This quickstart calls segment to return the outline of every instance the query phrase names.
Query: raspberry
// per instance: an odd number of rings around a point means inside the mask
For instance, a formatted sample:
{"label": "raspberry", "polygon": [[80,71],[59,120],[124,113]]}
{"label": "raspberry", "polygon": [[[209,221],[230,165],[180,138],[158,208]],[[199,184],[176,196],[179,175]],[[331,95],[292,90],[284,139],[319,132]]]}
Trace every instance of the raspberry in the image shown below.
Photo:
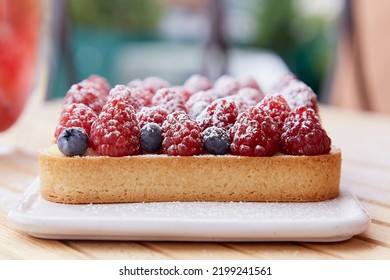
{"label": "raspberry", "polygon": [[222,99],[218,99],[213,101],[210,105],[197,116],[196,120],[200,127],[204,130],[209,127],[214,126],[226,129],[227,131],[235,122],[238,114],[238,110],[236,104],[231,100]]}
{"label": "raspberry", "polygon": [[260,87],[258,83],[253,77],[249,76],[245,76],[238,78],[238,82],[241,89],[244,88],[251,88],[256,90],[264,94]]}
{"label": "raspberry", "polygon": [[191,97],[192,93],[192,92],[185,88],[181,86],[177,86],[173,87],[170,87],[175,90],[176,90],[177,93],[182,96],[182,97],[185,103],[186,102],[187,102],[190,97]]}
{"label": "raspberry", "polygon": [[104,106],[101,113],[91,127],[91,137],[92,147],[99,155],[106,156],[117,157],[137,154],[140,150],[139,141],[139,136],[140,132],[134,108],[124,97],[114,97],[107,102]]}
{"label": "raspberry", "polygon": [[156,93],[159,89],[171,87],[170,83],[158,77],[146,77],[142,82],[142,88],[151,90],[154,93]]}
{"label": "raspberry", "polygon": [[151,91],[147,89],[145,89],[141,87],[137,87],[135,88],[131,88],[132,95],[133,95],[136,100],[138,100],[141,105],[145,107],[148,107],[152,105],[152,99],[154,95],[155,94]]}
{"label": "raspberry", "polygon": [[108,81],[103,77],[99,75],[94,74],[85,79],[84,81],[88,81],[93,83],[99,88],[102,93],[103,94],[107,96],[108,95],[110,90],[111,90],[111,87]]}
{"label": "raspberry", "polygon": [[249,109],[239,115],[236,122],[230,131],[231,149],[231,153],[234,155],[249,156],[272,156],[277,150],[280,136],[278,132],[275,124],[271,117],[269,117],[263,109],[258,107],[250,107]]}
{"label": "raspberry", "polygon": [[215,97],[212,90],[208,90],[206,91],[200,91],[191,95],[191,96],[185,104],[185,106],[187,110],[187,112],[190,112],[195,104],[199,102],[211,104],[215,99]]}
{"label": "raspberry", "polygon": [[215,82],[214,87],[214,93],[215,93],[217,97],[225,97],[231,95],[236,94],[240,87],[239,83],[236,79],[232,77],[227,75],[223,75]]}
{"label": "raspberry", "polygon": [[195,120],[202,111],[208,107],[211,104],[205,101],[199,101],[194,104],[193,104],[191,108],[188,112],[189,116],[193,119]]}
{"label": "raspberry", "polygon": [[161,126],[168,114],[167,110],[160,106],[155,106],[153,107],[145,107],[137,114],[137,118],[139,123],[139,127],[141,128],[147,123],[155,123]]}
{"label": "raspberry", "polygon": [[285,120],[291,111],[291,110],[287,102],[283,96],[279,94],[275,95],[268,95],[262,100],[258,106],[264,110],[274,121],[277,126],[279,132],[281,131]]}
{"label": "raspberry", "polygon": [[271,91],[271,93],[280,92],[283,88],[287,87],[290,83],[297,80],[296,76],[292,73],[287,73],[274,85]]}
{"label": "raspberry", "polygon": [[231,101],[235,103],[237,107],[238,113],[240,113],[244,111],[250,107],[256,105],[256,101],[255,103],[254,101],[243,97],[236,94],[237,95],[234,95],[223,98],[222,99],[229,101]]}
{"label": "raspberry", "polygon": [[239,96],[243,97],[243,98],[254,102],[254,104],[255,104],[261,101],[264,97],[264,93],[260,91],[249,87],[244,87],[246,88],[242,88],[237,92],[237,96]]}
{"label": "raspberry", "polygon": [[56,128],[54,136],[56,140],[60,134],[65,128],[78,127],[83,128],[88,135],[90,135],[90,130],[93,123],[96,120],[97,116],[93,110],[87,106],[81,103],[72,103],[65,108],[61,115],[59,123]]}
{"label": "raspberry", "polygon": [[64,99],[64,108],[73,103],[80,103],[84,104],[89,107],[97,114],[99,114],[106,101],[106,96],[101,93],[94,85],[92,82],[85,81],[72,85],[67,93]]}
{"label": "raspberry", "polygon": [[185,104],[184,100],[182,96],[178,91],[177,89],[171,88],[161,88],[163,89],[159,89],[153,97],[152,101],[152,105],[155,106],[161,106],[165,108],[169,113],[172,113],[176,111],[185,111]]}
{"label": "raspberry", "polygon": [[329,153],[331,148],[331,141],[326,132],[322,127],[318,116],[313,109],[308,108],[301,106],[292,111],[286,119],[282,130],[281,139],[282,150],[287,154],[296,155],[316,155]]}
{"label": "raspberry", "polygon": [[110,91],[109,96],[110,99],[116,97],[122,97],[127,100],[126,101],[132,105],[136,112],[138,112],[142,107],[141,103],[138,100],[134,95],[133,93],[134,89],[131,89],[126,86],[122,85],[117,85]]}
{"label": "raspberry", "polygon": [[127,85],[127,87],[131,88],[135,88],[142,87],[142,83],[143,83],[141,79],[134,79],[136,80],[131,80]]}
{"label": "raspberry", "polygon": [[205,91],[212,88],[212,83],[207,77],[200,75],[197,74],[193,75],[186,80],[184,84],[184,88],[185,88],[191,92],[194,93],[201,91]]}
{"label": "raspberry", "polygon": [[186,113],[182,111],[178,111],[168,115],[162,126],[162,131],[164,139],[162,144],[163,152],[170,156],[191,156],[200,154],[203,151],[202,146],[202,131],[196,122],[189,117]]}
{"label": "raspberry", "polygon": [[127,87],[130,88],[135,98],[138,99],[142,106],[144,106],[148,107],[152,105],[152,99],[155,93],[155,91],[149,88],[143,87],[143,81],[139,79],[138,79],[130,81],[127,85]]}
{"label": "raspberry", "polygon": [[302,105],[312,109],[316,112],[318,112],[318,103],[316,95],[311,88],[301,81],[297,80],[291,73],[283,79],[278,86],[276,86],[273,92],[279,93],[283,95],[290,107],[292,111],[293,110]]}

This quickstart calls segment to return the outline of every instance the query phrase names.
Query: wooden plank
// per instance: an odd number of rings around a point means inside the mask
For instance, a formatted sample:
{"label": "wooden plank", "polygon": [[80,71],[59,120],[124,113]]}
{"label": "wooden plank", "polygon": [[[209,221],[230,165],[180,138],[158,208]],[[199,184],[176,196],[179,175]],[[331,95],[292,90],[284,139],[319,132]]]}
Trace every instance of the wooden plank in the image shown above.
{"label": "wooden plank", "polygon": [[365,260],[386,259],[390,259],[390,248],[384,247],[378,244],[374,244],[358,238],[360,237],[356,237],[349,240],[341,242],[333,243],[328,243],[324,244],[320,243],[301,243],[302,246],[309,248],[316,251],[334,256],[341,259],[358,260],[356,259]]}
{"label": "wooden plank", "polygon": [[366,232],[363,234],[359,236],[365,239],[363,240],[367,240],[376,244],[379,244],[390,249],[390,226],[381,224],[378,224],[374,221],[370,226]]}
{"label": "wooden plank", "polygon": [[18,178],[14,177],[15,178],[8,178],[10,179],[0,177],[0,187],[7,190],[12,191],[21,195],[32,183],[34,181],[35,177],[27,176],[19,176]]}
{"label": "wooden plank", "polygon": [[0,184],[0,213],[2,213],[5,215],[15,204],[19,198],[20,196],[20,194],[9,190],[8,189],[4,189]]}
{"label": "wooden plank", "polygon": [[164,254],[142,245],[136,242],[116,241],[66,241],[65,244],[74,249],[78,251],[83,253],[89,257],[93,259],[104,259],[108,260],[121,259],[169,259],[169,257]]}
{"label": "wooden plank", "polygon": [[333,143],[341,148],[343,153],[343,161],[354,160],[366,164],[371,164],[375,166],[381,166],[389,169],[390,165],[390,149],[388,149],[388,139],[390,139],[390,116],[357,111],[348,110],[331,107],[321,106],[321,117],[323,124],[333,141]]}
{"label": "wooden plank", "polygon": [[0,186],[4,188],[10,189],[22,193],[29,186],[37,175],[37,164],[36,159],[34,159],[30,156],[24,153],[19,152],[15,152],[4,156],[0,162]]}
{"label": "wooden plank", "polygon": [[309,259],[334,259],[335,257],[331,255],[304,247],[294,243],[286,242],[262,242],[258,243],[227,243],[226,246],[254,257],[257,259]]}
{"label": "wooden plank", "polygon": [[35,155],[33,155],[17,150],[15,150],[10,153],[4,155],[3,154],[1,159],[0,164],[3,168],[8,168],[17,171],[29,174],[34,173],[36,173],[37,169],[37,159]]}
{"label": "wooden plank", "polygon": [[371,189],[376,189],[384,191],[390,191],[390,175],[387,168],[380,167],[376,166],[375,167],[354,162],[343,163],[342,170],[342,182],[347,181],[351,184],[356,184],[363,185]]}
{"label": "wooden plank", "polygon": [[390,206],[383,206],[371,201],[368,201],[364,198],[359,198],[361,204],[371,217],[372,219],[377,221],[380,223],[390,226]]}
{"label": "wooden plank", "polygon": [[390,192],[386,192],[375,189],[374,190],[367,186],[355,184],[350,184],[343,182],[343,187],[349,190],[359,199],[373,203],[378,205],[382,205],[384,207],[389,207],[390,205]]}
{"label": "wooden plank", "polygon": [[11,227],[7,221],[4,214],[0,212],[0,234],[1,238],[0,247],[0,259],[30,259],[28,260],[36,259],[86,259],[87,257],[85,254],[67,246],[58,241],[52,240],[44,240],[31,237]]}
{"label": "wooden plank", "polygon": [[141,242],[141,244],[156,251],[168,256],[173,259],[240,259],[255,259],[252,255],[238,251],[232,248],[227,247],[220,243],[194,242]]}

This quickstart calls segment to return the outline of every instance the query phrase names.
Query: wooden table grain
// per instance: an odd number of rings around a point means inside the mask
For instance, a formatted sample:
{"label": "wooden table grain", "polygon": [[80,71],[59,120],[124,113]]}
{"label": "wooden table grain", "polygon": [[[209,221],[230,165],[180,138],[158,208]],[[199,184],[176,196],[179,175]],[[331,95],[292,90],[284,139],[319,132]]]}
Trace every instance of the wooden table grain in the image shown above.
{"label": "wooden table grain", "polygon": [[321,107],[321,116],[323,124],[335,144],[341,148],[343,153],[342,174],[341,184],[352,191],[372,217],[372,223],[367,231],[346,241],[330,243],[290,242],[248,242],[242,243],[218,242],[153,242],[45,240],[31,237],[15,228],[6,218],[8,210],[15,205],[19,197],[37,175],[37,162],[36,157],[39,149],[49,145],[59,114],[61,106],[60,102],[53,101],[28,109],[15,126],[9,130],[0,134],[0,259],[390,259],[390,120],[389,116],[324,106]]}

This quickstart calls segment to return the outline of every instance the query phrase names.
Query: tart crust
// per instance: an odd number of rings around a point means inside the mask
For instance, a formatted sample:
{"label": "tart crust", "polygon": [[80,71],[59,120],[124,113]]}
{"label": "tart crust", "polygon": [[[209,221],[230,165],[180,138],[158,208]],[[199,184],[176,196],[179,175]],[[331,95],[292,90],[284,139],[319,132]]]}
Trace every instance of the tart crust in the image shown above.
{"label": "tart crust", "polygon": [[221,156],[206,155],[187,157],[174,157],[163,155],[145,155],[122,157],[85,156],[81,157],[66,157],[50,153],[48,149],[40,153],[38,157],[41,192],[44,199],[54,202],[69,203],[100,203],[198,201],[215,201],[223,202],[234,201],[257,202],[298,202],[321,201],[336,197],[339,192],[341,165],[341,150],[334,147],[329,154],[314,156],[299,156],[277,155],[270,157],[249,157],[225,155]]}

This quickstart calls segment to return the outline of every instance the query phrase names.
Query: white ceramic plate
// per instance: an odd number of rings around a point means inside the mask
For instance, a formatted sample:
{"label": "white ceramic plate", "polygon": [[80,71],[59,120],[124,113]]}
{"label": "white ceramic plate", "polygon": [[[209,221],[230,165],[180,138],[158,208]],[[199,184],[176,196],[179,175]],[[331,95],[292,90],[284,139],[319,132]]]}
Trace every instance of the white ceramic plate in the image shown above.
{"label": "white ceramic plate", "polygon": [[37,179],[23,196],[19,205],[9,212],[8,218],[16,227],[30,235],[41,238],[58,239],[71,239],[132,240],[161,240],[194,241],[311,241],[328,242],[345,240],[363,232],[368,228],[371,219],[354,196],[350,192],[343,190],[338,198],[322,202],[310,203],[258,203],[230,202],[226,203],[212,202],[189,202],[104,204],[70,205],[49,202],[41,198],[39,190],[39,182]]}

